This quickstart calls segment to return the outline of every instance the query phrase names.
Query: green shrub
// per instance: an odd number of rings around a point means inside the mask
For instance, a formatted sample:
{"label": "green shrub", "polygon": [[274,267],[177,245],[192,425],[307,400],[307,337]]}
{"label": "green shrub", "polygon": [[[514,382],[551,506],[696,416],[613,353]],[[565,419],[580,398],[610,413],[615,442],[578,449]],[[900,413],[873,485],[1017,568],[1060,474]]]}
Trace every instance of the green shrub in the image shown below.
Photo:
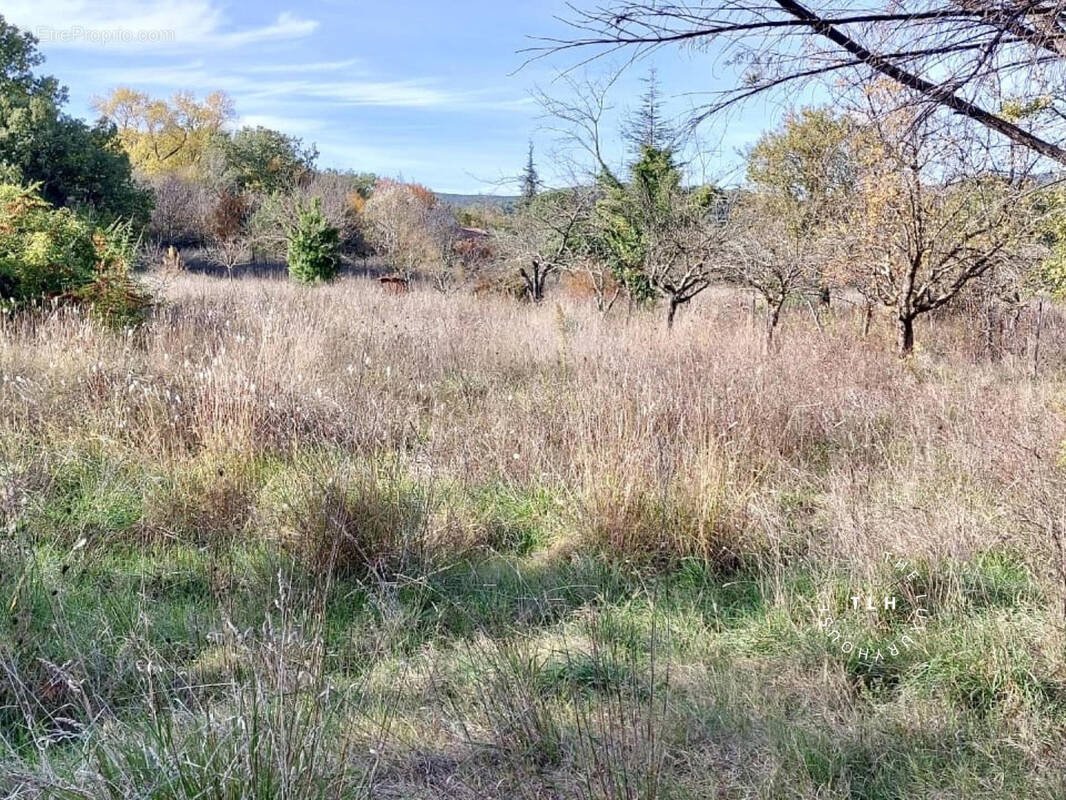
{"label": "green shrub", "polygon": [[298,283],[309,284],[331,281],[335,276],[339,265],[340,242],[339,231],[328,222],[322,212],[320,199],[316,198],[310,210],[302,207],[297,209],[297,222],[288,235],[288,264],[290,277]]}
{"label": "green shrub", "polygon": [[130,269],[136,248],[130,223],[115,223],[104,231],[96,230],[88,220],[67,208],[55,208],[42,198],[35,187],[28,188],[13,184],[0,184],[0,301],[17,308],[42,301],[59,300],[84,304],[109,323],[125,325],[141,322],[152,300],[132,277]]}
{"label": "green shrub", "polygon": [[20,304],[30,301],[60,296],[87,286],[94,281],[97,257],[92,228],[86,221],[67,208],[56,209],[40,197],[35,189],[4,183],[0,188],[0,299]]}
{"label": "green shrub", "polygon": [[72,294],[74,299],[88,306],[96,316],[111,325],[118,327],[136,326],[143,323],[153,303],[152,295],[131,275],[131,266],[134,262],[137,245],[132,233],[132,223],[113,223],[106,231],[97,233],[94,237],[97,258],[93,281]]}

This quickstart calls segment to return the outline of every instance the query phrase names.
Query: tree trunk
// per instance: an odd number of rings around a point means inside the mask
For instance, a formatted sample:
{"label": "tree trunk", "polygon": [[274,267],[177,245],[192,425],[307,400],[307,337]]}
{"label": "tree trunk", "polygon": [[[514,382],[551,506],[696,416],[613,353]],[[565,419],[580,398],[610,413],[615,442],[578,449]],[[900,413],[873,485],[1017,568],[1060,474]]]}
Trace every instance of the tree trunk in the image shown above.
{"label": "tree trunk", "polygon": [[990,360],[998,360],[1002,350],[1001,343],[1003,339],[1003,321],[998,308],[994,299],[990,298],[985,300],[984,315],[984,326],[985,350]]}
{"label": "tree trunk", "polygon": [[913,351],[914,343],[913,316],[901,314],[898,318],[897,325],[898,339],[897,337],[898,354],[900,358],[905,358],[911,355]]}
{"label": "tree trunk", "polygon": [[768,302],[765,333],[765,348],[766,352],[772,351],[774,344],[774,338],[777,326],[779,322],[781,311],[784,304],[784,297],[781,300],[775,303]]}
{"label": "tree trunk", "polygon": [[862,337],[867,338],[869,334],[871,326],[874,310],[873,303],[867,300],[864,307],[864,313],[862,329]]}
{"label": "tree trunk", "polygon": [[520,268],[519,272],[526,286],[527,294],[532,302],[537,303],[542,302],[544,295],[544,285],[547,274],[547,269],[542,270],[539,262],[533,260],[531,264],[531,271],[527,272],[525,268]]}
{"label": "tree trunk", "polygon": [[673,327],[677,310],[680,304],[676,297],[670,297],[667,319],[667,329],[670,331]]}
{"label": "tree trunk", "polygon": [[1037,313],[1037,317],[1035,321],[1030,372],[1031,377],[1035,378],[1038,374],[1040,355],[1040,343],[1044,319],[1044,303],[1042,298],[1038,304]]}

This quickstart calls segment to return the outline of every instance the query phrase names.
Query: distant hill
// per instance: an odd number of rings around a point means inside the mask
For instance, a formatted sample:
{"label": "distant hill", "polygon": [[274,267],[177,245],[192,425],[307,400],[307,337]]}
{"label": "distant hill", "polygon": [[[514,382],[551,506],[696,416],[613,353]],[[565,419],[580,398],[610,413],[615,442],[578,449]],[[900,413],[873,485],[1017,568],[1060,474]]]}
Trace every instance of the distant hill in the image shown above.
{"label": "distant hill", "polygon": [[487,206],[505,209],[512,207],[519,198],[518,196],[472,194],[472,195],[435,192],[436,196],[443,202],[457,208],[463,208],[477,206]]}

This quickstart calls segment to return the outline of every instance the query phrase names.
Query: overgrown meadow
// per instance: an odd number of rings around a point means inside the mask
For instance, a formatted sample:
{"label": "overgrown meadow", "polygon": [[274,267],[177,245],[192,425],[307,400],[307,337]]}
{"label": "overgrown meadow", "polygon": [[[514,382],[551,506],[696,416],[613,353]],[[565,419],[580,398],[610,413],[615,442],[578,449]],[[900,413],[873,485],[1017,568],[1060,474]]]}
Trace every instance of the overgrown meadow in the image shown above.
{"label": "overgrown meadow", "polygon": [[419,288],[398,296],[355,276],[312,290],[280,281],[183,276],[170,281],[145,327],[117,331],[72,308],[0,321],[0,795],[13,798],[942,798],[1063,797],[1066,736],[1062,447],[1066,327],[1056,309],[1044,309],[1038,344],[1033,312],[1026,312],[995,353],[963,312],[924,319],[916,355],[900,362],[886,319],[863,338],[861,312],[840,301],[816,323],[802,306],[791,312],[770,352],[746,293],[710,289],[667,331],[656,313],[597,312],[591,303],[558,294],[541,305]]}

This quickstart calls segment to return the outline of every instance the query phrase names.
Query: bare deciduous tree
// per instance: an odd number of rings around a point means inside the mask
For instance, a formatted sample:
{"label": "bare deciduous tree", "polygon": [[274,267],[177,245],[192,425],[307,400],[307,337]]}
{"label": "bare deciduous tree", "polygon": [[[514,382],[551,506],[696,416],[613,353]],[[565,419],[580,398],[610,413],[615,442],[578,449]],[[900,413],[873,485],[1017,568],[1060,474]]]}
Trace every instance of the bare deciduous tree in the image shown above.
{"label": "bare deciduous tree", "polygon": [[342,251],[346,255],[365,255],[365,247],[357,213],[352,204],[352,197],[356,194],[351,176],[340,172],[317,172],[307,180],[300,182],[287,192],[261,196],[246,225],[254,254],[276,259],[284,259],[287,243],[287,233],[297,221],[299,208],[309,207],[317,200],[327,222],[339,231]]}
{"label": "bare deciduous tree", "polygon": [[579,268],[586,254],[582,247],[581,237],[595,201],[595,191],[588,187],[576,187],[572,189],[542,192],[514,217],[510,226],[498,234],[502,251],[507,255],[507,264],[521,276],[527,298],[534,302],[543,301],[547,279],[563,270]]}
{"label": "bare deciduous tree", "polygon": [[183,247],[202,247],[211,238],[212,216],[214,198],[209,188],[201,183],[176,174],[170,173],[151,179],[151,185],[155,200],[149,227],[149,234],[161,245]]}
{"label": "bare deciduous tree", "polygon": [[899,355],[908,356],[914,347],[914,320],[951,303],[972,281],[1002,270],[1033,263],[1041,256],[1035,235],[1039,219],[1031,199],[1036,187],[1030,177],[1035,161],[1029,150],[1011,145],[1004,154],[988,133],[959,123],[952,115],[895,108],[886,112],[879,102],[884,86],[871,89],[865,130],[869,137],[858,197],[841,225],[836,257],[838,273],[864,293],[892,309],[896,319]]}
{"label": "bare deciduous tree", "polygon": [[228,276],[232,277],[234,268],[249,261],[251,250],[245,232],[245,226],[250,215],[250,200],[245,194],[230,190],[224,190],[220,192],[211,216],[210,238],[206,254],[212,262],[225,268]]}
{"label": "bare deciduous tree", "polygon": [[[599,53],[632,47],[638,55],[671,44],[730,52],[731,63],[745,65],[739,83],[697,114],[701,119],[756,95],[810,79],[839,78],[853,71],[889,79],[928,103],[968,118],[1042,156],[1066,164],[1066,125],[1061,88],[1066,70],[1066,4],[1060,0],[941,0],[904,4],[896,2],[862,5],[845,1],[806,4],[789,0],[716,0],[695,4],[653,0],[646,2],[613,2],[572,12],[573,37],[548,39],[533,51],[542,54],[588,47]],[[1045,114],[1021,114],[1017,111],[1039,111]]]}
{"label": "bare deciduous tree", "polygon": [[612,310],[623,293],[624,287],[611,273],[609,266],[601,259],[590,253],[573,258],[572,262],[562,268],[566,272],[573,276],[579,276],[585,285],[590,289],[598,311],[605,315]]}
{"label": "bare deciduous tree", "polygon": [[[546,128],[557,136],[561,149],[567,154],[582,153],[592,161],[591,173],[610,186],[620,186],[619,167],[609,163],[604,144],[604,120],[610,109],[608,94],[614,80],[597,81],[592,79],[580,80],[570,75],[563,75],[558,79],[567,89],[567,95],[551,95],[539,89],[535,94],[535,98],[542,108],[545,116],[551,121]],[[577,174],[578,170],[572,169],[573,174]]]}
{"label": "bare deciduous tree", "polygon": [[820,247],[821,240],[809,231],[798,232],[790,220],[780,214],[776,205],[757,194],[747,194],[735,203],[731,209],[718,272],[721,278],[731,284],[748,288],[758,293],[766,303],[765,340],[767,351],[773,347],[775,333],[785,304],[800,293],[815,291],[819,285]]}
{"label": "bare deciduous tree", "polygon": [[624,283],[631,297],[640,300],[660,298],[667,302],[667,326],[672,328],[678,310],[711,284],[713,253],[723,233],[719,203],[721,196],[716,191],[691,190],[681,186],[682,174],[672,151],[644,146],[640,159],[631,165],[627,181],[617,186],[609,186],[597,207],[598,239],[616,277]]}
{"label": "bare deciduous tree", "polygon": [[[659,298],[667,302],[667,325],[672,328],[678,310],[710,285],[712,273],[711,254],[722,233],[716,193],[682,187],[682,167],[676,159],[676,149],[682,145],[681,135],[666,122],[654,74],[638,111],[620,133],[637,151],[636,160],[624,168],[610,163],[604,143],[604,119],[610,107],[606,97],[614,81],[580,81],[565,74],[561,79],[570,92],[563,98],[541,94],[539,99],[569,155],[585,156],[583,165],[571,164],[572,183],[594,187],[580,190],[584,199],[571,204],[570,213],[558,215],[553,235],[554,241],[567,240],[567,246],[556,253],[567,256],[570,270],[576,267],[592,278],[600,309],[610,308],[622,290],[638,303]],[[523,277],[535,298],[545,275],[562,268],[539,259]],[[574,233],[581,233],[586,241],[576,252],[573,247]]]}
{"label": "bare deciduous tree", "polygon": [[647,248],[644,272],[649,283],[667,302],[667,328],[673,327],[678,309],[685,305],[710,286],[715,274],[715,260],[721,248],[724,229],[718,222],[716,214],[691,202],[689,198],[679,197],[675,201],[677,205],[670,217],[646,231]]}
{"label": "bare deciduous tree", "polygon": [[368,240],[398,274],[408,280],[417,272],[430,277],[437,288],[443,290],[449,288],[458,277],[455,273],[459,262],[450,257],[452,246],[459,233],[458,223],[449,209],[439,203],[433,194],[421,186],[390,181],[379,181],[362,214]]}
{"label": "bare deciduous tree", "polygon": [[237,267],[248,263],[251,258],[251,249],[247,238],[240,234],[236,234],[225,238],[215,238],[204,252],[210,261],[226,270],[227,276],[232,277],[234,271]]}

